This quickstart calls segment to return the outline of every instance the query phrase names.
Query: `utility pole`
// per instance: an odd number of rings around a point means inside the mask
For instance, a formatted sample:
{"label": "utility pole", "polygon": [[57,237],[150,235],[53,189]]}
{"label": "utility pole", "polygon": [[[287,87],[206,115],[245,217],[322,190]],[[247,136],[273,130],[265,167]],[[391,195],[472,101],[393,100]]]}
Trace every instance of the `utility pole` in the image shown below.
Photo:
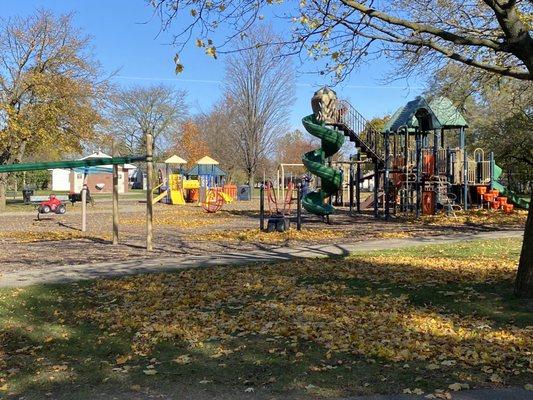
{"label": "utility pole", "polygon": [[146,225],[147,229],[146,244],[146,251],[153,251],[153,206],[152,202],[153,172],[153,137],[151,133],[146,133],[146,151],[147,173],[147,184],[146,191],[147,206]]}

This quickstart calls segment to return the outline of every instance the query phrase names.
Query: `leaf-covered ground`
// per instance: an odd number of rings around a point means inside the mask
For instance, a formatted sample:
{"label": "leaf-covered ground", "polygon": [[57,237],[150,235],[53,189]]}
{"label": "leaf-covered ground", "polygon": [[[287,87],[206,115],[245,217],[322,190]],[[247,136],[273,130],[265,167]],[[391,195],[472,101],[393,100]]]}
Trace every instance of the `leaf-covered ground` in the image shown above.
{"label": "leaf-covered ground", "polygon": [[263,398],[292,398],[331,397],[376,393],[424,393],[438,398],[466,388],[532,384],[533,319],[530,308],[512,297],[512,283],[520,246],[519,240],[499,240],[440,246],[431,246],[331,259],[294,261],[277,264],[188,270],[173,274],[146,275],[81,284],[0,291],[0,396],[41,398],[47,393],[54,398],[76,399],[90,398],[107,393],[118,398],[148,398],[160,395],[178,399],[181,392],[196,400],[216,394],[222,398],[243,398],[253,395]]}
{"label": "leaf-covered ground", "polygon": [[389,239],[472,233],[490,230],[523,229],[527,213],[520,211],[509,215],[498,212],[478,211],[458,213],[456,218],[443,216],[427,217],[416,220],[399,216],[390,220],[376,219],[368,215],[350,215],[346,209],[340,209],[331,219],[331,224],[327,225],[319,218],[304,213],[302,232],[292,229],[288,232],[270,234],[259,232],[259,201],[245,202],[235,202],[225,205],[222,211],[214,214],[207,213],[197,205],[174,206],[157,203],[154,208],[154,252],[150,254],[144,252],[146,236],[145,218],[146,206],[130,196],[120,196],[120,246],[110,246],[112,219],[112,202],[98,198],[94,206],[89,206],[87,232],[81,234],[81,205],[69,206],[67,214],[59,216],[52,213],[38,221],[33,206],[26,206],[27,212],[13,212],[0,214],[0,247],[10,249],[0,253],[0,274],[24,270],[42,270],[51,265],[75,265],[106,262],[111,260],[116,262],[155,257],[174,257],[182,255],[208,255],[224,253],[243,252],[280,246],[300,246],[310,244],[337,244],[372,239]]}

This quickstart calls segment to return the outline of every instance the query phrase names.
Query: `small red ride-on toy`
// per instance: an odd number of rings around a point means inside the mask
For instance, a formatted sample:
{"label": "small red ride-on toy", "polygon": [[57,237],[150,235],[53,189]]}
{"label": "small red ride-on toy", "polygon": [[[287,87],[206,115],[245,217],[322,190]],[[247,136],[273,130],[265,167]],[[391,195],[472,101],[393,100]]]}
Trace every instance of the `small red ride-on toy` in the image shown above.
{"label": "small red ride-on toy", "polygon": [[39,204],[38,209],[38,213],[43,214],[47,214],[51,212],[58,214],[66,214],[66,204],[62,201],[58,199],[55,195],[50,195],[49,199],[44,201]]}

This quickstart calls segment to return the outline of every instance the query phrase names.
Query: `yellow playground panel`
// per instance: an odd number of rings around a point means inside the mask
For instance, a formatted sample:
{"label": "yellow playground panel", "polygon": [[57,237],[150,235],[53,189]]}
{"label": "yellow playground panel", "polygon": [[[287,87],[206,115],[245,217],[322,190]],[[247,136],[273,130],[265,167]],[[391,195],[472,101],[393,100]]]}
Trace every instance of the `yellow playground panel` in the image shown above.
{"label": "yellow playground panel", "polygon": [[[169,203],[175,205],[185,205],[186,201],[185,196],[188,191],[193,190],[198,192],[200,188],[200,181],[197,179],[183,179],[182,175],[175,173],[168,175],[168,189],[156,195],[158,189],[159,189],[164,185],[161,184],[154,188],[152,192],[153,195],[152,200],[153,204],[154,204],[166,198],[168,199],[167,204]],[[222,204],[230,204],[234,199],[230,194],[223,191],[222,188],[216,188],[214,189],[208,189],[206,195],[209,200],[206,201],[210,203],[218,197],[222,200],[222,203],[217,206],[219,209]],[[200,201],[199,197],[193,196],[195,201]]]}
{"label": "yellow playground panel", "polygon": [[184,194],[185,190],[199,189],[201,183],[197,180],[191,179],[183,179],[180,174],[170,174],[168,178],[168,190],[165,191],[158,194],[156,194],[157,190],[161,188],[164,184],[161,184],[154,188],[152,192],[153,194],[153,204],[163,200],[165,198],[169,198],[171,204],[176,205],[182,205],[186,204]]}
{"label": "yellow playground panel", "polygon": [[194,189],[198,189],[200,188],[200,184],[199,180],[195,179],[187,179],[183,180],[183,189],[186,190]]}
{"label": "yellow playground panel", "polygon": [[228,204],[229,204],[233,201],[233,197],[232,197],[228,194],[224,192],[220,191],[219,193],[222,198],[223,198],[225,203]]}
{"label": "yellow playground panel", "polygon": [[184,205],[185,201],[182,190],[181,185],[181,176],[178,174],[171,174],[170,173],[168,183],[169,181],[170,199],[172,204],[177,205]]}

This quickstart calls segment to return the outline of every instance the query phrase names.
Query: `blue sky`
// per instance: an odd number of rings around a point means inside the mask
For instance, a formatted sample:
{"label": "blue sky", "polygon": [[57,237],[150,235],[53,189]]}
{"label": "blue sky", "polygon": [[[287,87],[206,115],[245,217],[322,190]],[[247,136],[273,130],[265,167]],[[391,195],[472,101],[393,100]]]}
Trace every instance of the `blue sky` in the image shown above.
{"label": "blue sky", "polygon": [[[193,113],[199,110],[206,110],[219,98],[224,71],[222,58],[214,60],[204,55],[203,51],[191,46],[181,57],[186,69],[181,75],[175,75],[173,59],[176,49],[170,45],[170,36],[165,33],[158,35],[160,26],[158,18],[153,15],[153,11],[144,0],[5,0],[2,5],[2,17],[31,14],[36,8],[46,8],[59,13],[75,12],[75,25],[92,37],[95,55],[107,72],[120,70],[113,80],[122,85],[139,84],[143,85],[161,81],[188,91],[188,99]],[[423,83],[414,81],[399,81],[385,85],[380,82],[390,70],[390,65],[387,60],[380,60],[363,66],[352,74],[346,82],[336,87],[339,96],[350,100],[363,116],[368,118],[394,112],[397,108],[420,93]],[[317,88],[328,82],[328,78],[312,75],[301,75],[297,79],[296,93],[297,97],[290,119],[291,128],[301,128],[300,119],[310,113],[310,98]],[[298,69],[305,69],[305,65],[301,67],[297,65]]]}

